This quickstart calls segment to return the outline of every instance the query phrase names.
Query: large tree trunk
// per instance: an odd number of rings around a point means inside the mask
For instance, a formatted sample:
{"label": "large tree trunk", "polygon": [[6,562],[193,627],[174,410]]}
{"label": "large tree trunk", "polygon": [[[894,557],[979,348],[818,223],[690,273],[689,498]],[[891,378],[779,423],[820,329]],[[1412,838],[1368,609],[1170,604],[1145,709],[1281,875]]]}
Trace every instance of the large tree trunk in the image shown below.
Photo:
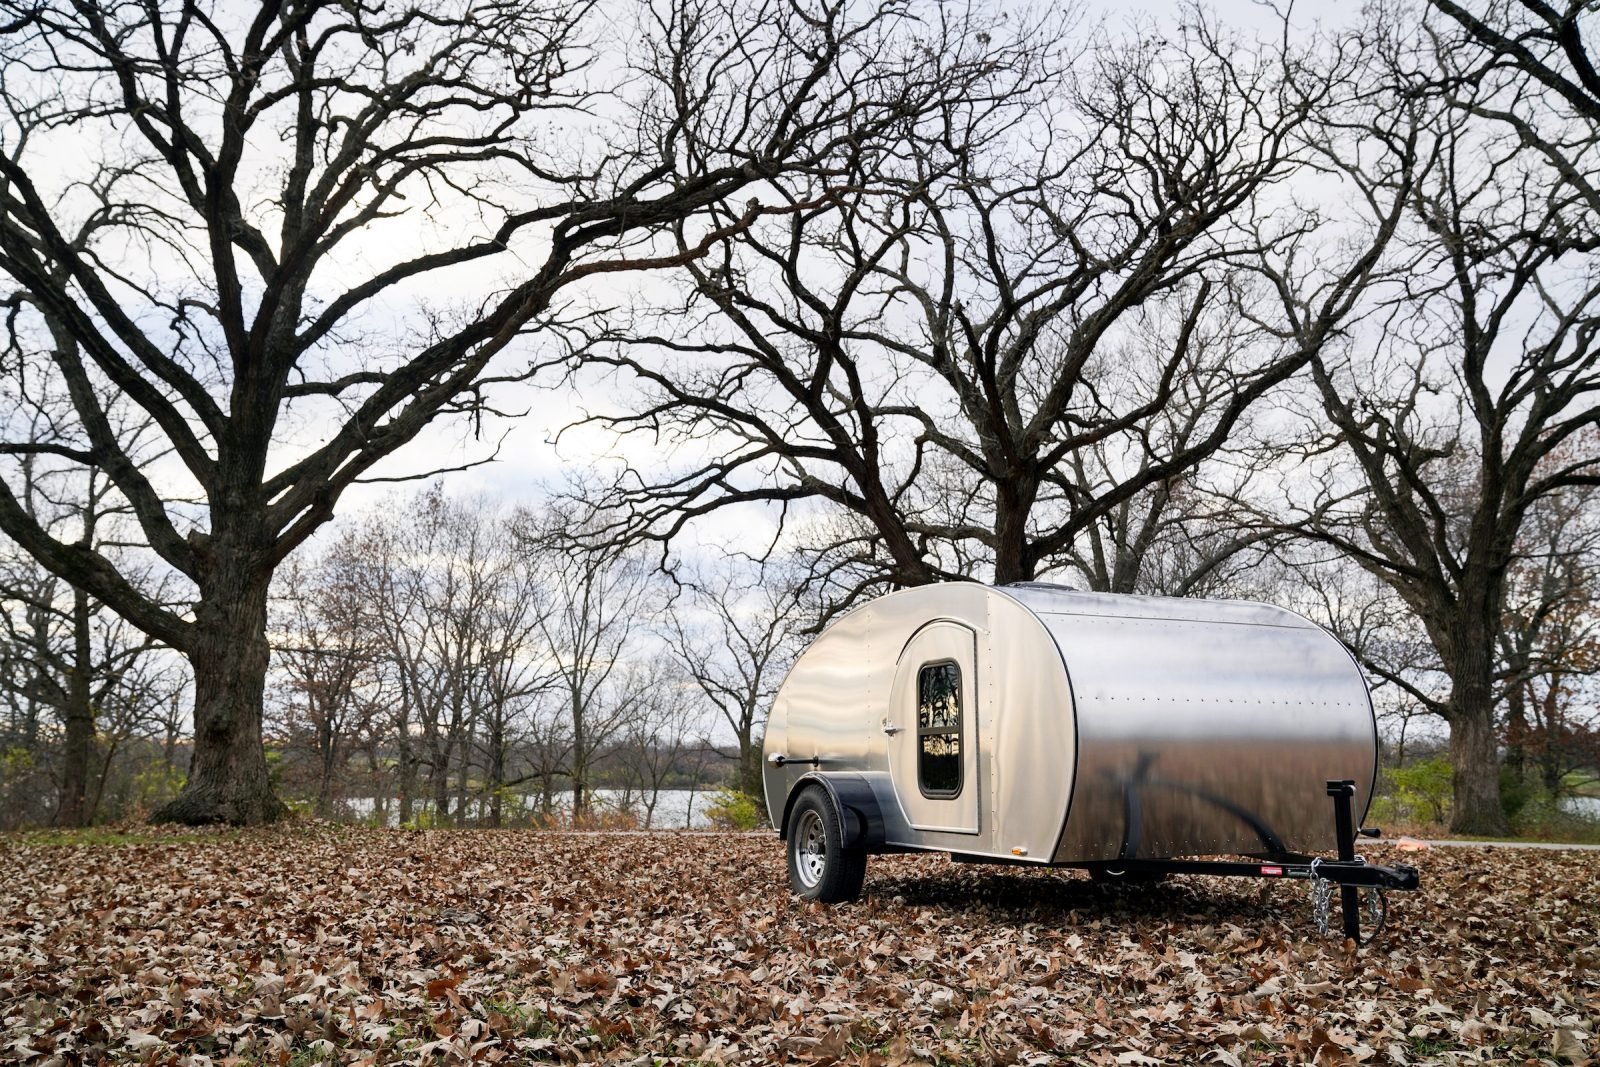
{"label": "large tree trunk", "polygon": [[118,742],[113,738],[108,741],[99,760],[98,773],[95,778],[94,792],[87,805],[85,819],[85,825],[92,825],[97,817],[114,759],[119,750]]}
{"label": "large tree trunk", "polygon": [[402,681],[401,703],[401,714],[395,728],[396,745],[397,797],[397,824],[407,825],[413,822],[416,765],[410,731],[410,717],[407,691]]}
{"label": "large tree trunk", "polygon": [[1494,676],[1497,620],[1501,618],[1500,603],[1493,584],[1481,568],[1469,567],[1461,601],[1454,608],[1454,625],[1443,640],[1436,640],[1452,684],[1448,718],[1451,730],[1450,753],[1453,772],[1453,806],[1449,829],[1457,833],[1491,836],[1506,836],[1510,829],[1503,807],[1500,789]]}
{"label": "large tree trunk", "polygon": [[461,754],[457,767],[455,794],[455,825],[464,826],[469,815],[468,793],[470,765],[471,737],[470,730],[459,746]]}
{"label": "large tree trunk", "polygon": [[373,821],[380,827],[388,827],[387,810],[387,790],[384,780],[385,776],[381,774],[376,741],[369,740],[364,748],[368,767],[367,776],[368,788],[373,798]]}
{"label": "large tree trunk", "polygon": [[1479,835],[1505,835],[1510,831],[1501,802],[1493,699],[1491,685],[1486,677],[1456,684],[1452,698],[1450,749],[1453,770],[1453,808],[1450,826],[1452,832]]}
{"label": "large tree trunk", "polygon": [[86,825],[91,819],[87,800],[89,773],[95,734],[94,711],[91,698],[92,649],[90,628],[91,618],[88,595],[83,589],[75,589],[73,610],[74,662],[67,683],[64,713],[63,774],[57,821],[60,826],[75,827]]}
{"label": "large tree trunk", "polygon": [[1037,484],[1032,480],[1015,477],[998,483],[996,489],[996,514],[994,526],[994,584],[1001,585],[1017,582],[1032,581],[1035,577],[1036,562],[1030,554],[1028,540],[1028,520],[1037,497]]}
{"label": "large tree trunk", "polygon": [[196,613],[195,639],[188,653],[195,679],[194,748],[188,778],[178,797],[152,814],[150,821],[207,824],[255,825],[274,822],[288,811],[274,793],[269,776],[262,737],[263,695],[270,651],[266,635],[269,569],[241,562],[204,580]]}
{"label": "large tree trunk", "polygon": [[541,813],[543,827],[548,828],[551,824],[554,808],[554,782],[555,774],[551,772],[541,774]]}
{"label": "large tree trunk", "polygon": [[408,825],[414,821],[414,787],[415,767],[409,745],[402,745],[398,759],[400,773],[398,785],[397,820],[400,825]]}

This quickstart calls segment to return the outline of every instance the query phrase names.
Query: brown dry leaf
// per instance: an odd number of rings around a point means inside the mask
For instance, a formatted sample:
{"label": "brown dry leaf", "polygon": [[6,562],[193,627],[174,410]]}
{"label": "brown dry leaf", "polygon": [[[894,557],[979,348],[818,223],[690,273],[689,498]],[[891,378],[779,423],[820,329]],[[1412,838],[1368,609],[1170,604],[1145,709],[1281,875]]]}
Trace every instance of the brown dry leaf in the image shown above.
{"label": "brown dry leaf", "polygon": [[1587,1035],[1580,1031],[1562,1028],[1554,1031],[1550,1044],[1552,1056],[1574,1064],[1586,1059]]}
{"label": "brown dry leaf", "polygon": [[[1141,1064],[1396,1063],[1585,1061],[1600,1023],[1600,853],[1433,851],[1407,858],[1422,867],[1422,891],[1390,896],[1389,929],[1377,943],[1352,950],[1312,935],[1303,886],[1182,877],[1133,895],[1102,894],[1075,873],[953,865],[939,856],[874,857],[863,902],[835,908],[800,904],[787,892],[782,848],[765,836],[596,835],[513,831],[408,833],[313,827],[243,832],[187,844],[106,849],[45,847],[0,837],[0,1058],[32,1065],[113,1062],[199,1067],[430,1062],[435,1065],[662,1060],[754,1065],[794,1059],[904,1067],[920,1062]],[[1394,850],[1373,849],[1375,862],[1393,862]]]}
{"label": "brown dry leaf", "polygon": [[1136,1050],[1129,1050],[1115,1055],[1114,1060],[1119,1067],[1131,1067],[1131,1065],[1157,1065],[1161,1065],[1162,1061]]}
{"label": "brown dry leaf", "polygon": [[848,1053],[849,1032],[847,1028],[841,1025],[835,1025],[827,1030],[819,1041],[811,1050],[810,1057],[816,1063],[832,1063],[842,1058]]}

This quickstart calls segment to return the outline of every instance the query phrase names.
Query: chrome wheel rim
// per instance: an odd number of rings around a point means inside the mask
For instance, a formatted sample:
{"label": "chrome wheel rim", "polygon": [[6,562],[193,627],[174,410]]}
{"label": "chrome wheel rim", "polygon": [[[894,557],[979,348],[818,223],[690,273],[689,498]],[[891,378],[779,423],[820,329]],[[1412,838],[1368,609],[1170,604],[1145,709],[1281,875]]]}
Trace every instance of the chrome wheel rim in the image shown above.
{"label": "chrome wheel rim", "polygon": [[807,810],[802,813],[796,830],[794,845],[795,868],[798,878],[806,888],[815,888],[821,880],[826,863],[827,856],[825,831],[820,814],[814,810]]}

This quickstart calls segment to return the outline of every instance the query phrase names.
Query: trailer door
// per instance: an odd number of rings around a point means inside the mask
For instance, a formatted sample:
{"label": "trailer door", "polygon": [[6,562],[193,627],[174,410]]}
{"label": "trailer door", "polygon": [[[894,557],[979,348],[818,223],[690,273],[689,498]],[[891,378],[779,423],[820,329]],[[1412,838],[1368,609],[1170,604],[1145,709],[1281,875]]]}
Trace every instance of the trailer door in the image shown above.
{"label": "trailer door", "polygon": [[905,646],[898,665],[889,708],[883,722],[895,792],[909,823],[914,829],[975,834],[979,832],[979,777],[977,712],[976,635],[969,627],[948,621],[937,621],[920,629]]}

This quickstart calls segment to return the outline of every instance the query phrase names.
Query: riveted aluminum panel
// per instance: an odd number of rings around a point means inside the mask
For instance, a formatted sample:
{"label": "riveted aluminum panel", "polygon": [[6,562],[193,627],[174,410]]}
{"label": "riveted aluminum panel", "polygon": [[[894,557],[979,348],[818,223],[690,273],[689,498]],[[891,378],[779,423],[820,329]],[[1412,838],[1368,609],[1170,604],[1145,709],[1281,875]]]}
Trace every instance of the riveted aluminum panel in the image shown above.
{"label": "riveted aluminum panel", "polygon": [[1377,745],[1373,712],[1364,678],[1345,648],[1327,632],[1291,612],[1264,604],[1118,596],[1026,587],[1004,590],[1030,606],[1053,635],[1067,666],[1077,712],[1078,769],[1066,828],[1054,857],[1059,861],[1289,851],[1327,851],[1337,847],[1325,780],[1348,778],[1357,782],[1356,811],[1366,810],[1376,767]]}

